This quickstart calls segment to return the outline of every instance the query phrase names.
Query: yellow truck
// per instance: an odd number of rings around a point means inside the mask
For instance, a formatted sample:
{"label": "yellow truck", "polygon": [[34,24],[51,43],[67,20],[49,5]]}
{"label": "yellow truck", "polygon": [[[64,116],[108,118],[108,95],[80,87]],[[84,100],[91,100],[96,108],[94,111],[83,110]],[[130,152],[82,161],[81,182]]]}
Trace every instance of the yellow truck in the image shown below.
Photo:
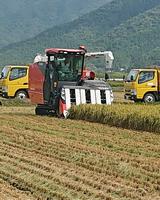
{"label": "yellow truck", "polygon": [[140,101],[143,102],[148,103],[152,103],[160,100],[160,68],[156,67],[155,68],[143,69],[132,69],[129,73],[125,80],[124,88],[125,92],[125,99],[128,99],[133,100],[136,102]]}
{"label": "yellow truck", "polygon": [[28,98],[28,78],[29,66],[5,66],[2,70],[0,78],[0,96],[7,98],[11,97],[15,98],[14,97],[21,99],[25,99]]}

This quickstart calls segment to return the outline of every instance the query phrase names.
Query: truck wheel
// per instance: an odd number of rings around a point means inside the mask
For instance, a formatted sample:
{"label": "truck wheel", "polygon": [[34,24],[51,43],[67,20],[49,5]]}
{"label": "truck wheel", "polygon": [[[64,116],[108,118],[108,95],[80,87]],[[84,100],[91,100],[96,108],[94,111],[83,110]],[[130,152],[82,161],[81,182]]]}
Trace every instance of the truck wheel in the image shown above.
{"label": "truck wheel", "polygon": [[18,91],[15,96],[17,99],[24,100],[28,98],[28,96],[27,92],[26,92],[22,90],[20,91]]}
{"label": "truck wheel", "polygon": [[149,93],[145,95],[144,98],[144,102],[147,103],[154,103],[156,100],[155,96],[151,93]]}

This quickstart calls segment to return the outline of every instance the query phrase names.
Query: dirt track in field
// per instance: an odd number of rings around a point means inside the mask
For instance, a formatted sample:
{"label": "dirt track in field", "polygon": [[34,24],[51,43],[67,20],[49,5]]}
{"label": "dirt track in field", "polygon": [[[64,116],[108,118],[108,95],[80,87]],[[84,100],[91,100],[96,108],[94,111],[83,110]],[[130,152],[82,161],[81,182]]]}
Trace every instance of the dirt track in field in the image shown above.
{"label": "dirt track in field", "polygon": [[39,117],[34,115],[33,107],[1,107],[0,120],[0,189],[0,199],[35,199],[54,200],[58,199],[62,200],[110,200],[114,199],[127,200],[133,199],[138,200],[160,200],[160,136],[152,133],[132,131],[114,128],[98,124],[79,121],[64,120],[48,117]]}

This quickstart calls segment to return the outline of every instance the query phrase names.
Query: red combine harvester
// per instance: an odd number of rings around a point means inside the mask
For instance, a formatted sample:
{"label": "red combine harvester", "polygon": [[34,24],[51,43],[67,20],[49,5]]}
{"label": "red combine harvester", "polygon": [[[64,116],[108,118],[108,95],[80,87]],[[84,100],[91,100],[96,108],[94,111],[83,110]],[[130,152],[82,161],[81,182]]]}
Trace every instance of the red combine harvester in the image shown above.
{"label": "red combine harvester", "polygon": [[40,55],[36,57],[33,64],[29,68],[29,95],[32,102],[38,104],[34,112],[38,115],[47,115],[52,114],[60,116],[67,117],[69,113],[68,110],[72,105],[76,105],[89,103],[94,104],[111,104],[113,100],[113,96],[111,88],[104,81],[94,80],[95,74],[92,73],[92,77],[88,78],[84,77],[84,70],[85,50],[81,49],[64,49],[52,48],[50,49],[46,49],[45,53],[46,53],[45,57]]}

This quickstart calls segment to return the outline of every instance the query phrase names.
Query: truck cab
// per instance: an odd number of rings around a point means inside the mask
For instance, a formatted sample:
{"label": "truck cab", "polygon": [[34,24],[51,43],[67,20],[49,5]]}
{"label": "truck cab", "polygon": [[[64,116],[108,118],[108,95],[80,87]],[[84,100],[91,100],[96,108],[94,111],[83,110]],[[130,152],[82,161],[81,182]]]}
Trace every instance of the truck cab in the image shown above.
{"label": "truck cab", "polygon": [[160,75],[160,70],[155,68],[151,69],[132,69],[129,73],[125,80],[124,86],[125,92],[125,99],[129,99],[134,101],[136,102],[141,101],[147,103],[151,103],[160,100],[160,91],[159,89],[160,85],[159,81]]}
{"label": "truck cab", "polygon": [[28,72],[29,66],[5,66],[2,70],[0,77],[0,96],[4,97],[5,98],[11,98],[9,97],[15,98],[15,97],[20,99],[24,99],[28,98]]}

